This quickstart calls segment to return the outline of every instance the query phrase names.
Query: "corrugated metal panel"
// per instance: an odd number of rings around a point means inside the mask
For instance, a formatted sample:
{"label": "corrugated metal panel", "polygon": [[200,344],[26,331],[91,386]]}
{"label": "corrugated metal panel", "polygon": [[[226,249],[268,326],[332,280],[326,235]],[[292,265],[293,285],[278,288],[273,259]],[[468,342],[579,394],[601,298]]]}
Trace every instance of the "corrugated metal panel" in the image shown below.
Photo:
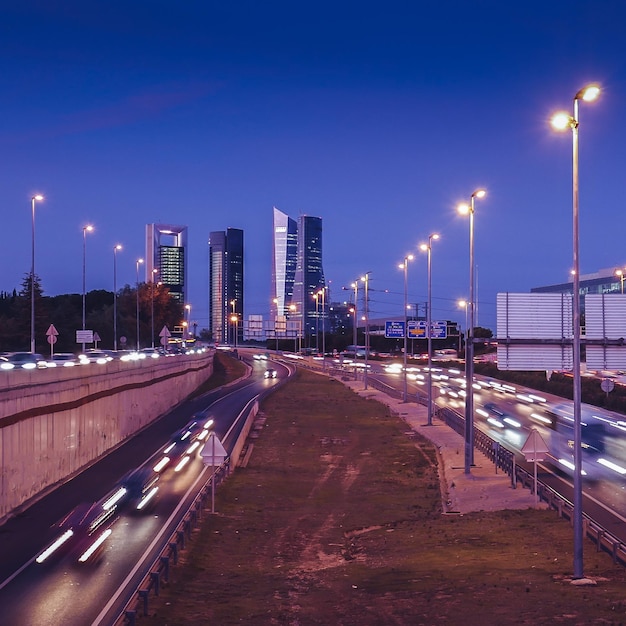
{"label": "corrugated metal panel", "polygon": [[586,365],[588,370],[626,370],[626,347],[622,346],[587,346],[586,351]]}
{"label": "corrugated metal panel", "polygon": [[497,297],[497,338],[502,339],[508,338],[515,339],[551,339],[572,338],[572,296],[568,294],[536,293],[499,293]]}
{"label": "corrugated metal panel", "polygon": [[585,296],[585,319],[586,337],[593,339],[615,339],[626,338],[626,295],[618,294],[591,294]]}
{"label": "corrugated metal panel", "polygon": [[537,371],[552,370],[562,370],[571,371],[573,367],[572,346],[544,345],[531,346],[517,345],[513,346],[499,345],[497,349],[498,369],[503,370]]}

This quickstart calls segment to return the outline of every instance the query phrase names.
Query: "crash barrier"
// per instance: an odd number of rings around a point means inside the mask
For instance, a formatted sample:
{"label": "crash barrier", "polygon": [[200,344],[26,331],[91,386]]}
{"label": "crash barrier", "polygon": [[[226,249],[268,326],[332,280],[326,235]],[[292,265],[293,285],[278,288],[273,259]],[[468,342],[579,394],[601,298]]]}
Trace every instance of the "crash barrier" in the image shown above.
{"label": "crash barrier", "polygon": [[114,624],[135,626],[138,617],[149,615],[149,595],[158,596],[163,582],[167,583],[169,580],[170,566],[177,565],[179,552],[185,548],[186,542],[191,540],[192,531],[200,524],[203,512],[210,501],[213,493],[212,481],[215,480],[215,487],[219,486],[230,473],[231,462],[229,457],[225,463],[216,469],[197,495],[187,512],[166,543],[165,547],[154,561],[124,610],[122,616]]}

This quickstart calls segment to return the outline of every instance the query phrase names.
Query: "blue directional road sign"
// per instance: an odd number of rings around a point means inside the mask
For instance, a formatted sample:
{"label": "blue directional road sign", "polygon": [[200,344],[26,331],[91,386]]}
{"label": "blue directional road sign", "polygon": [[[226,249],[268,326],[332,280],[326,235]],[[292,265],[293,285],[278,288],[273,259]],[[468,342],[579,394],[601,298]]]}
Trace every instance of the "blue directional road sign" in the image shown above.
{"label": "blue directional road sign", "polygon": [[404,338],[405,334],[405,325],[404,321],[385,321],[385,338]]}
{"label": "blue directional road sign", "polygon": [[[410,339],[423,339],[427,338],[427,322],[422,320],[413,321],[408,321],[407,330],[407,337]],[[447,323],[444,321],[431,321],[431,339],[447,339]]]}

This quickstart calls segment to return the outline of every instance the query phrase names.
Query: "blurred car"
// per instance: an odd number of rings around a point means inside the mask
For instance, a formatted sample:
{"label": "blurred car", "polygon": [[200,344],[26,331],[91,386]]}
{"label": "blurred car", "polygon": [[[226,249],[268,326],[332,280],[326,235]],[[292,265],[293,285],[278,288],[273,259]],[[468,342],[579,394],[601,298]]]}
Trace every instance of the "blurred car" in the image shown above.
{"label": "blurred car", "polygon": [[94,349],[90,349],[79,355],[80,364],[95,363],[100,364],[104,364],[112,360],[112,356],[108,353],[106,351]]}
{"label": "blurred car", "polygon": [[155,358],[153,359],[159,358],[160,354],[159,350],[158,348],[154,348],[148,347],[150,348],[144,348],[140,350],[141,353],[146,355],[146,357],[151,358]]}
{"label": "blurred car", "polygon": [[5,370],[10,370],[15,368],[15,365],[9,361],[7,357],[3,356],[0,356],[0,369]]}
{"label": "blurred car", "polygon": [[275,369],[267,369],[264,374],[264,378],[267,379],[272,379],[277,378],[277,373]]}
{"label": "blurred car", "polygon": [[46,360],[41,354],[28,352],[14,352],[7,356],[8,361],[13,364],[15,368],[31,369],[47,367]]}
{"label": "blurred car", "polygon": [[71,353],[55,353],[47,362],[47,367],[71,367],[79,364],[79,359],[75,354]]}

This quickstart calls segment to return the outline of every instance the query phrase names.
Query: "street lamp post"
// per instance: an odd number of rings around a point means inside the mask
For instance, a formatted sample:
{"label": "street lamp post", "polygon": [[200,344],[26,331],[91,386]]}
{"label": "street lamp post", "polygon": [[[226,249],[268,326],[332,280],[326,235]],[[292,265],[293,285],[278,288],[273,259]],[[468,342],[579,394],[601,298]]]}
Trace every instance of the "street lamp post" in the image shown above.
{"label": "street lamp post", "polygon": [[[236,299],[230,300],[230,304],[232,308],[231,319],[230,317],[231,322],[232,322],[236,315]],[[236,348],[237,343],[237,339],[236,334],[233,338],[233,344]],[[234,327],[236,333],[238,329]]]}
{"label": "street lamp post", "polygon": [[364,282],[364,310],[365,332],[365,343],[364,374],[364,389],[368,390],[368,367],[369,345],[369,309],[368,305],[369,277],[370,272],[366,272],[364,276],[360,279]]}
{"label": "street lamp post", "polygon": [[[463,308],[465,311],[465,327],[467,330],[468,324],[468,318],[467,320],[468,310],[467,301],[465,300],[460,300],[456,303],[459,308]],[[462,348],[461,340],[462,334],[460,330],[459,333],[459,353],[461,352]],[[467,347],[467,343],[466,341],[466,345]]]}
{"label": "street lamp post", "polygon": [[35,353],[35,271],[35,209],[36,201],[41,201],[45,198],[42,195],[38,194],[31,198],[32,218],[32,235],[31,258],[31,330],[31,353]]}
{"label": "street lamp post", "polygon": [[190,317],[191,305],[186,303],[185,308],[186,313],[187,317],[186,334],[185,340],[189,340],[190,336],[190,330],[191,326]]}
{"label": "street lamp post", "polygon": [[325,356],[326,352],[325,347],[325,309],[325,299],[326,285],[319,290],[318,294],[321,298],[322,302],[321,303],[322,329],[322,354],[323,370],[325,370]]}
{"label": "street lamp post", "polygon": [[158,268],[153,268],[152,272],[151,289],[151,346],[153,350],[155,346],[154,320],[154,280],[155,276],[158,272]]}
{"label": "street lamp post", "polygon": [[428,244],[421,244],[420,249],[427,252],[427,288],[428,292],[427,317],[427,339],[428,361],[428,401],[427,424],[432,426],[432,415],[433,411],[432,396],[432,269],[431,265],[432,255],[432,241],[439,239],[439,235],[435,233],[428,236]]}
{"label": "street lamp post", "polygon": [[466,388],[465,411],[465,465],[464,470],[465,474],[470,474],[473,462],[474,446],[473,409],[473,375],[474,369],[473,365],[474,308],[474,220],[475,198],[483,198],[486,194],[485,189],[478,189],[471,194],[470,205],[463,204],[458,207],[460,213],[469,215],[469,254],[470,258],[469,295],[468,305],[469,315],[468,327],[466,331]]}
{"label": "street lamp post", "polygon": [[140,319],[139,296],[139,265],[145,261],[142,259],[138,259],[136,262],[136,339],[136,350],[139,351],[140,347]]}
{"label": "street lamp post", "polygon": [[574,578],[583,578],[583,527],[582,494],[582,448],[581,425],[581,370],[580,287],[579,230],[579,149],[578,145],[579,125],[579,100],[592,101],[598,97],[600,91],[598,85],[588,85],[576,93],[573,100],[573,116],[566,113],[559,113],[552,117],[552,126],[558,130],[572,129],[572,187],[573,209],[573,300],[572,304],[573,328],[573,399],[574,421],[574,508],[573,512],[574,542]]}
{"label": "street lamp post", "polygon": [[[82,330],[85,331],[86,325],[86,233],[94,230],[93,225],[88,225],[82,228],[83,234],[83,248],[82,281]],[[82,351],[84,354],[85,348],[85,343],[83,339],[82,346]]]}
{"label": "street lamp post", "polygon": [[398,267],[403,270],[404,276],[404,328],[403,361],[403,402],[408,402],[407,370],[407,321],[408,299],[408,262],[414,258],[410,253],[409,255],[405,256],[404,261]]}
{"label": "street lamp post", "polygon": [[358,279],[351,285],[354,289],[354,320],[353,337],[355,354],[356,356],[356,352],[358,343]]}
{"label": "street lamp post", "polygon": [[117,251],[122,249],[122,245],[116,244],[113,249],[114,256],[113,271],[113,287],[114,297],[113,318],[114,340],[114,351],[117,351],[118,347],[117,346],[117,260],[116,262],[117,255]]}
{"label": "street lamp post", "polygon": [[278,307],[279,299],[274,297],[272,301],[276,308],[274,327],[276,346],[276,351],[277,353],[279,349],[278,328],[278,314],[279,316]]}
{"label": "street lamp post", "polygon": [[[297,333],[294,339],[294,352],[299,353],[298,347],[298,343],[301,342],[301,321],[302,320],[298,319],[298,328]],[[297,306],[294,304],[289,304],[289,311],[295,315],[297,311]],[[301,344],[300,349],[301,351]]]}

